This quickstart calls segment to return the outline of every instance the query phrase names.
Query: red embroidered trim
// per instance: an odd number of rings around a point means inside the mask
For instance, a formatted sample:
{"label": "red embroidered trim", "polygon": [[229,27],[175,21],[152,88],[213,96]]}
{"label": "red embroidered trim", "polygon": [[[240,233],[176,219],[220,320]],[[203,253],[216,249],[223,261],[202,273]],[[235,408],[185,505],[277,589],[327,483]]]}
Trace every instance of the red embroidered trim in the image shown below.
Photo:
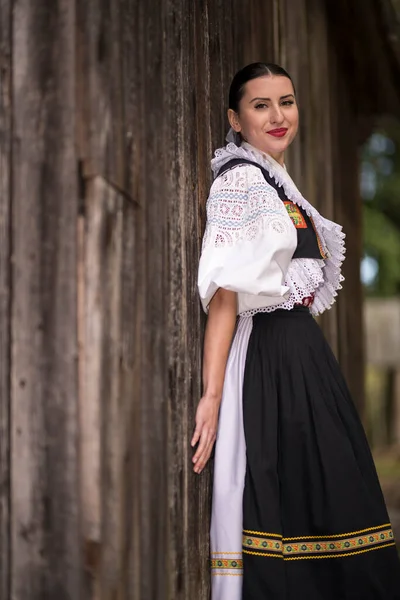
{"label": "red embroidered trim", "polygon": [[294,305],[296,306],[304,306],[309,307],[313,304],[315,297],[315,293],[312,293],[310,296],[303,298],[301,303],[298,303]]}
{"label": "red embroidered trim", "polygon": [[298,206],[290,201],[284,201],[284,204],[289,215],[292,221],[296,228],[302,229],[307,228],[307,224]]}

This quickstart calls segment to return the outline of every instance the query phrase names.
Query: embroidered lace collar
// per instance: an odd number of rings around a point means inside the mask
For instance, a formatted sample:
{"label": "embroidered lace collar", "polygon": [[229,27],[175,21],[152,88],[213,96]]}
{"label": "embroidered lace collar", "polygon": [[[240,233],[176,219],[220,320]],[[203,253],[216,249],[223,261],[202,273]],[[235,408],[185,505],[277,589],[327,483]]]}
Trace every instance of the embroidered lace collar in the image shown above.
{"label": "embroidered lace collar", "polygon": [[282,166],[270,156],[262,152],[245,142],[238,146],[234,142],[230,142],[224,147],[216,150],[214,157],[211,162],[211,166],[215,178],[223,165],[235,158],[243,158],[256,163],[267,170],[278,186],[283,186],[286,196],[293,202],[302,207],[313,221],[321,240],[324,252],[327,257],[324,268],[325,276],[325,288],[329,289],[331,297],[327,304],[332,304],[342,281],[341,266],[344,260],[345,254],[344,234],[340,225],[323,217],[302,195],[288,173],[286,168]]}

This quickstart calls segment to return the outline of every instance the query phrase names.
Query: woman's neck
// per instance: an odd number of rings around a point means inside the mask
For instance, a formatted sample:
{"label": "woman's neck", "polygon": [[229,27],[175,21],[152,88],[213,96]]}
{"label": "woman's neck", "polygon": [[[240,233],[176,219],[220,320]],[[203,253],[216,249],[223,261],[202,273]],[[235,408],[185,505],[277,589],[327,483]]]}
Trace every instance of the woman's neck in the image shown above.
{"label": "woman's neck", "polygon": [[273,155],[263,151],[257,147],[253,146],[247,142],[242,142],[242,146],[246,148],[246,147],[254,152],[259,153],[262,157],[266,157],[267,159],[271,159],[279,165],[284,168],[284,153],[280,153],[279,155]]}

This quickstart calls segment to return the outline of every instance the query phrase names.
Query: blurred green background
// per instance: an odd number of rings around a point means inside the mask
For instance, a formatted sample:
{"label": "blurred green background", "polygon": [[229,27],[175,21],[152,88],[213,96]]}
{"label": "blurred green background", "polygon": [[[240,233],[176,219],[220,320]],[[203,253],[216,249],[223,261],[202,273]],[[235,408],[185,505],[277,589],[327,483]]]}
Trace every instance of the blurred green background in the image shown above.
{"label": "blurred green background", "polygon": [[363,146],[360,155],[360,190],[363,202],[364,238],[364,253],[361,265],[361,275],[365,296],[364,310],[366,373],[366,403],[364,421],[394,528],[400,533],[400,122],[383,121]]}

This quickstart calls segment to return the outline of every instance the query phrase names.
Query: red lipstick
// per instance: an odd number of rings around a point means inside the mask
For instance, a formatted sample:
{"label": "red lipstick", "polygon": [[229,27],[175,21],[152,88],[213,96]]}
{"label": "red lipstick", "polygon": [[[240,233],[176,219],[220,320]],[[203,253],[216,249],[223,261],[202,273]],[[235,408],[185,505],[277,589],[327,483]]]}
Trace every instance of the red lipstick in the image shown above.
{"label": "red lipstick", "polygon": [[267,132],[269,134],[275,137],[283,137],[286,133],[289,130],[286,128],[276,128],[278,129],[271,130]]}

